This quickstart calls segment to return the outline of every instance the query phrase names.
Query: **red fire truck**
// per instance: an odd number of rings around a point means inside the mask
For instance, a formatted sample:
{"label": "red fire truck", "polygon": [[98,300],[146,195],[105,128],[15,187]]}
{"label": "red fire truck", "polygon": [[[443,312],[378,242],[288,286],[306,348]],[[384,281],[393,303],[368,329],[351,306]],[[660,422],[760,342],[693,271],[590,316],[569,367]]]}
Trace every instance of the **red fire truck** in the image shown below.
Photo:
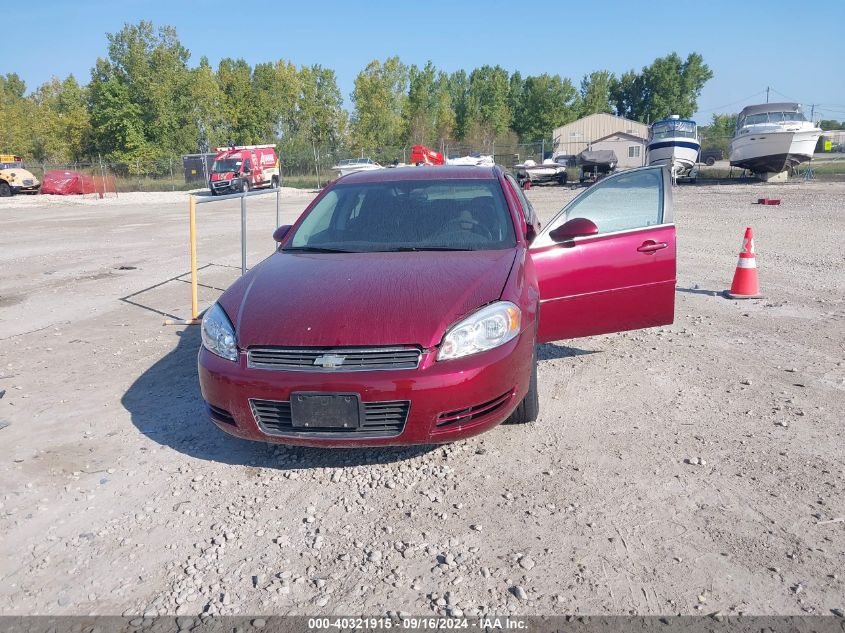
{"label": "red fire truck", "polygon": [[281,177],[279,160],[273,144],[265,145],[234,146],[215,149],[217,153],[211,169],[209,185],[212,195],[220,195],[248,191],[254,188],[271,186],[278,187],[281,182]]}

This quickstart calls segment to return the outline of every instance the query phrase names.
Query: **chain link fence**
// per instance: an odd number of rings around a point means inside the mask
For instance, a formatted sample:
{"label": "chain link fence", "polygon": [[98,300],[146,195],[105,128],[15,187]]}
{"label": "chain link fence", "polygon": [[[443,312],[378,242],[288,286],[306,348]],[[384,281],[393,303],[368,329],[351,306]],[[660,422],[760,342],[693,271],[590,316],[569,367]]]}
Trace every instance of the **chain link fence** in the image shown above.
{"label": "chain link fence", "polygon": [[[113,177],[117,193],[137,191],[180,191],[207,188],[207,175],[201,167],[194,167],[192,176],[181,155],[148,161],[110,162],[98,157],[74,163],[26,162],[27,167],[42,183],[44,173],[53,170],[70,171],[100,178]],[[335,179],[339,173],[332,168],[344,159],[367,157],[384,166],[410,162],[411,145],[367,148],[354,150],[340,147],[310,147],[288,148],[281,145],[279,151],[283,187],[318,188]],[[477,155],[492,155],[496,163],[508,169],[529,159],[539,163],[544,159],[568,156],[573,164],[575,155],[592,144],[579,143],[556,144],[546,141],[537,141],[532,143],[502,142],[480,147],[465,143],[444,143],[443,152],[447,158]],[[743,177],[749,175],[730,166],[728,158],[729,137],[702,134],[701,140],[702,149],[700,179],[717,179]],[[836,145],[828,151],[818,147],[812,162],[800,165],[792,175],[823,180],[845,180],[845,146]],[[635,167],[646,163],[644,144],[637,155],[631,155],[630,141],[613,148],[620,160],[619,168]],[[209,164],[214,154],[206,154]]]}

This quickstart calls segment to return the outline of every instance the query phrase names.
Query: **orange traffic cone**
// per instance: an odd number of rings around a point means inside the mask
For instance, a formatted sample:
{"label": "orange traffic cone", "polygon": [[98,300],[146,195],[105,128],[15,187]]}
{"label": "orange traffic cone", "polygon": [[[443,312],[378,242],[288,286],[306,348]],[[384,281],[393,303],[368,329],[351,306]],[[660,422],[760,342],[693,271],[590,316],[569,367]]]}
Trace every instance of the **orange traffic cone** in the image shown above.
{"label": "orange traffic cone", "polygon": [[725,296],[731,299],[745,299],[760,298],[758,276],[756,262],[752,229],[748,227],[745,232],[741,250],[730,290],[724,292]]}

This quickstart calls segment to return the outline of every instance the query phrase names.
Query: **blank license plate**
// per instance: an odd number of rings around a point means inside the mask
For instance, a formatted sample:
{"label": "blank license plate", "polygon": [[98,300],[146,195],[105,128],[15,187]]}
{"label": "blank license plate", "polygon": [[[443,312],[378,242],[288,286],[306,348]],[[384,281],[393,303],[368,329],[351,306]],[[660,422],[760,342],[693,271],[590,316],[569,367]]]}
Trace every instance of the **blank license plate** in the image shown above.
{"label": "blank license plate", "polygon": [[325,394],[303,393],[291,393],[291,423],[294,428],[333,429],[357,429],[359,425],[360,413],[360,404],[358,394]]}

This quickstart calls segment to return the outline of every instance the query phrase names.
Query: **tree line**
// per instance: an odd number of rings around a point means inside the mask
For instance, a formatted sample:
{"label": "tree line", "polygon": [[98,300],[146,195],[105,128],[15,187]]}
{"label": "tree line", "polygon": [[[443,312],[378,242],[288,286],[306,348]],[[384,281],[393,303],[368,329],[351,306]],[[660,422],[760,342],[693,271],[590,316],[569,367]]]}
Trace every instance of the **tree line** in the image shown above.
{"label": "tree line", "polygon": [[637,71],[633,69],[619,76],[601,69],[583,77],[578,85],[556,73],[524,76],[495,65],[446,73],[429,62],[422,67],[404,64],[398,57],[372,61],[356,76],[351,98],[352,111],[347,113],[334,70],[320,65],[298,66],[286,59],[253,65],[241,59],[223,58],[215,69],[204,56],[192,67],[189,52],[181,43],[174,28],[141,21],[108,36],[107,57],[97,59],[85,86],[72,76],[55,78],[29,92],[15,72],[0,76],[0,149],[38,161],[65,163],[84,161],[99,156],[109,162],[131,165],[189,153],[202,152],[225,144],[279,143],[282,156],[346,152],[352,155],[421,143],[440,149],[457,142],[488,152],[496,143],[551,141],[552,129],[586,115],[605,111],[648,123],[671,114],[691,116],[697,108],[697,97],[713,74],[699,54],[693,52],[684,59],[674,52]]}

